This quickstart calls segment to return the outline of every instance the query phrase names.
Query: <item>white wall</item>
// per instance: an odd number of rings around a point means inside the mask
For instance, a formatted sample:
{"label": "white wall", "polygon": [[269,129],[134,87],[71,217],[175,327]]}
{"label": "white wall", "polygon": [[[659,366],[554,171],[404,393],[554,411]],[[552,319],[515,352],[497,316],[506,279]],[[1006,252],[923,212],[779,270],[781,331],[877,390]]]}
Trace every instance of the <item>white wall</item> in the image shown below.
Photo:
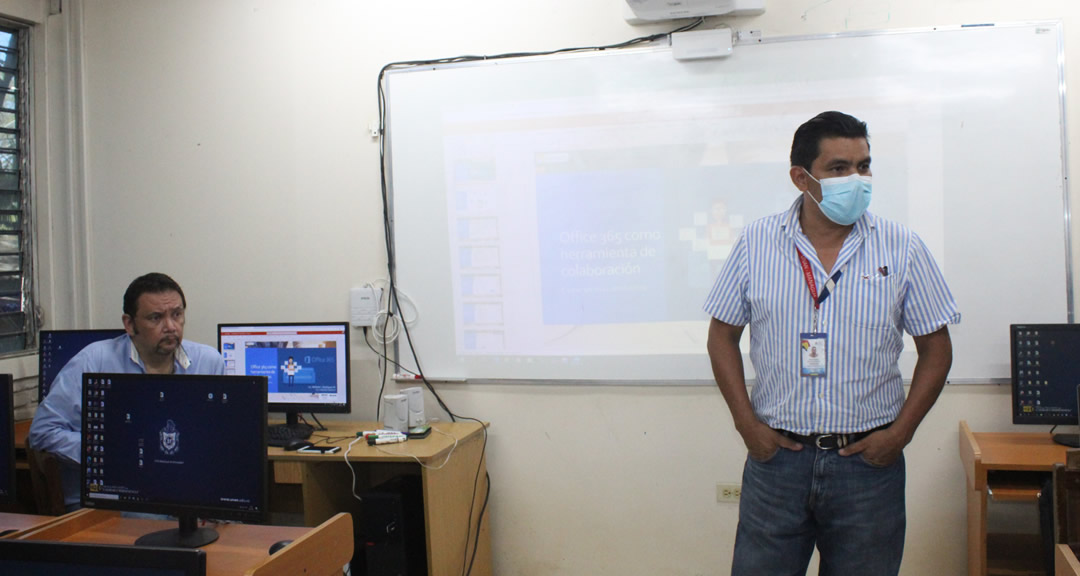
{"label": "white wall", "polygon": [[[119,326],[121,292],[132,277],[152,269],[170,273],[184,286],[189,301],[188,338],[213,343],[218,321],[330,320],[347,317],[348,288],[385,276],[376,143],[365,132],[377,115],[375,82],[378,69],[389,61],[606,44],[665,29],[668,25],[634,28],[621,20],[622,0],[500,0],[381,2],[255,0],[69,0],[52,25],[62,29],[75,46],[68,75],[76,150],[71,188],[48,192],[57,210],[42,226],[51,263],[84,245],[47,244],[72,217],[61,208],[63,193],[85,202],[87,216],[74,215],[75,227],[86,227],[84,274],[50,266],[44,276],[46,323],[52,326]],[[728,574],[738,508],[715,502],[715,483],[739,481],[745,452],[718,391],[705,387],[662,388],[506,385],[445,385],[440,392],[454,411],[492,422],[488,464],[493,484],[490,517],[497,575],[596,574]],[[989,385],[949,387],[908,450],[908,541],[904,575],[960,574],[966,571],[964,479],[957,453],[957,422],[965,418],[975,430],[1009,430],[1008,389]],[[727,20],[736,29],[760,29],[767,35],[797,35],[998,21],[1064,19],[1067,46],[1080,45],[1080,7],[1068,0],[1015,2],[983,0],[771,0],[762,17]],[[353,345],[354,418],[373,419],[378,386],[374,358],[363,346]],[[85,286],[86,307],[69,306],[70,294],[53,286]],[[1080,87],[1080,58],[1069,54],[1068,83]],[[1080,99],[1068,101],[1068,117],[1080,119]],[[1075,154],[1068,162],[1071,173],[1080,173]]]}

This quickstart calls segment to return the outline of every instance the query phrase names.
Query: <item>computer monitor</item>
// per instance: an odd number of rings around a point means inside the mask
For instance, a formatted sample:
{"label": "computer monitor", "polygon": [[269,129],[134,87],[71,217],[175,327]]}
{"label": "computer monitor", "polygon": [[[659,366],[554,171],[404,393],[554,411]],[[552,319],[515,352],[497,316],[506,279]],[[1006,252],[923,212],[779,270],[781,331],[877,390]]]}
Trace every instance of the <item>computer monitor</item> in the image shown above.
{"label": "computer monitor", "polygon": [[173,548],[134,548],[129,546],[26,540],[0,540],[0,574],[26,576],[114,576],[118,574],[126,576],[206,576],[206,553],[201,550],[189,550]]}
{"label": "computer monitor", "polygon": [[39,363],[38,402],[44,401],[57,375],[67,363],[73,357],[87,345],[102,340],[106,340],[115,338],[126,333],[124,329],[88,329],[84,330],[40,330],[39,335],[39,350],[38,359]]}
{"label": "computer monitor", "polygon": [[144,535],[137,540],[136,545],[156,546],[199,547],[218,539],[213,528],[197,528],[198,517],[262,523],[267,513],[266,378],[255,376],[165,375],[85,373],[83,379],[81,502],[84,507],[178,516],[180,528]]}
{"label": "computer monitor", "polygon": [[14,502],[16,481],[15,476],[14,402],[13,397],[13,379],[11,374],[0,374],[0,503]]}
{"label": "computer monitor", "polygon": [[345,322],[311,322],[307,323],[274,323],[218,324],[218,344],[225,361],[225,373],[266,376],[268,380],[268,411],[273,412],[285,412],[287,428],[300,428],[297,415],[302,412],[325,413],[350,413],[351,407],[349,356],[349,325]]}
{"label": "computer monitor", "polygon": [[[1010,326],[1012,378],[1012,411],[1014,424],[1078,425],[1078,388],[1080,384],[1080,324],[1015,324]],[[1054,434],[1055,442],[1072,446],[1080,446],[1080,437],[1076,434]]]}

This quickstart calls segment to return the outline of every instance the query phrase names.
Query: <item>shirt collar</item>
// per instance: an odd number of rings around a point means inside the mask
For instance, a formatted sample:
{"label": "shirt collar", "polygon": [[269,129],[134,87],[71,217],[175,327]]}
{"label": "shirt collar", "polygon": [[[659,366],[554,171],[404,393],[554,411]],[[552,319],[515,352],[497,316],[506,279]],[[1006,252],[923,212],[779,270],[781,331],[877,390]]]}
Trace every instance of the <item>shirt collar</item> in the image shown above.
{"label": "shirt collar", "polygon": [[[191,364],[191,361],[184,349],[181,340],[181,344],[174,353],[174,359],[181,369],[187,370]],[[142,361],[134,342],[129,338],[129,357],[131,361],[145,369],[145,365]]]}

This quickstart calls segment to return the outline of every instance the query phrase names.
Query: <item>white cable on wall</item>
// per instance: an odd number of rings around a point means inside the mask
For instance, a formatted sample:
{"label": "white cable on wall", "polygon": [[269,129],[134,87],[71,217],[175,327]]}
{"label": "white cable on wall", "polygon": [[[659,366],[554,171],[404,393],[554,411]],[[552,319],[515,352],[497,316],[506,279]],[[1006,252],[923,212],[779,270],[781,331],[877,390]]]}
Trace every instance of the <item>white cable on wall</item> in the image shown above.
{"label": "white cable on wall", "polygon": [[[399,310],[392,314],[394,300],[391,296],[389,290],[389,283],[385,278],[371,282],[371,286],[377,289],[378,299],[378,311],[375,316],[375,322],[372,331],[375,342],[380,345],[394,342],[400,334],[402,329],[400,322],[404,321],[410,326],[416,323],[419,317],[419,311],[415,303],[406,293],[396,288],[396,299]],[[411,318],[406,316],[407,309],[411,309],[412,314]]]}

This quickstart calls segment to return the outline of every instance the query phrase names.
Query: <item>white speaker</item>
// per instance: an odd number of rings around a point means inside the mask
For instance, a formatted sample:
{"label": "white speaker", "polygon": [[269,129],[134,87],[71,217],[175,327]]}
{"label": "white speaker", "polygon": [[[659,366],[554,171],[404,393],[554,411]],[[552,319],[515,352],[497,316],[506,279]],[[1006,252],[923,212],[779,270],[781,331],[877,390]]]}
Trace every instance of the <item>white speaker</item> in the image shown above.
{"label": "white speaker", "polygon": [[408,426],[412,428],[425,425],[426,421],[424,406],[423,388],[419,387],[411,387],[400,390],[408,397]]}
{"label": "white speaker", "polygon": [[383,396],[383,425],[385,429],[396,430],[402,432],[407,432],[408,428],[409,413],[407,396],[403,394],[393,394]]}

